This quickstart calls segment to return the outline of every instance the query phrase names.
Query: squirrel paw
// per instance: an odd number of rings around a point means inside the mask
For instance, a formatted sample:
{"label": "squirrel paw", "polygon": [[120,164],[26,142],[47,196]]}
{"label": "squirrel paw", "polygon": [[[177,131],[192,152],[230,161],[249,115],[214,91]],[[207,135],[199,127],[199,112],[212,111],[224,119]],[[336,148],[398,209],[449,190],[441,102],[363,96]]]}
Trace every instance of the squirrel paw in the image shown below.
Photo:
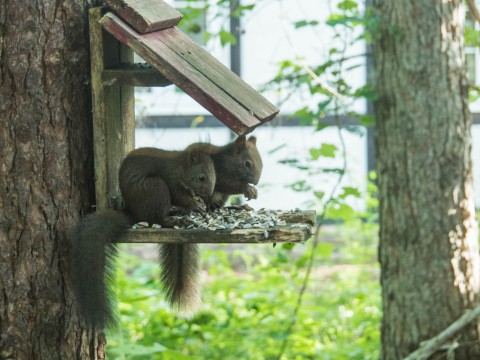
{"label": "squirrel paw", "polygon": [[208,207],[209,210],[212,211],[222,208],[225,204],[228,198],[228,194],[216,192],[214,192],[210,200]]}
{"label": "squirrel paw", "polygon": [[192,211],[195,211],[200,213],[203,214],[206,212],[206,206],[202,198],[196,195],[192,197],[193,202],[193,206],[191,208]]}
{"label": "squirrel paw", "polygon": [[166,217],[164,221],[163,227],[168,228],[180,227],[181,228],[186,228],[190,225],[193,224],[193,221],[186,217],[178,218],[180,217]]}
{"label": "squirrel paw", "polygon": [[249,184],[245,192],[244,193],[245,196],[248,200],[253,199],[257,199],[258,194],[257,190],[254,186],[250,185]]}
{"label": "squirrel paw", "polygon": [[251,211],[255,210],[247,204],[242,204],[244,205],[231,205],[224,208],[229,209],[240,211]]}

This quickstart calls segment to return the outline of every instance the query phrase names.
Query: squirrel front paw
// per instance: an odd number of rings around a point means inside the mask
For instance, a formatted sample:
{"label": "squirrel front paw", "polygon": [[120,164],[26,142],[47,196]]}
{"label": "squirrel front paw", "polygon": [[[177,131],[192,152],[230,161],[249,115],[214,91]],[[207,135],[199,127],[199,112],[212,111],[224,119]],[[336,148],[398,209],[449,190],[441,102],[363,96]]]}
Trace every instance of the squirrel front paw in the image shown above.
{"label": "squirrel front paw", "polygon": [[191,209],[193,211],[194,211],[198,212],[202,214],[206,212],[206,207],[205,203],[202,198],[196,195],[194,196],[192,196],[193,203]]}
{"label": "squirrel front paw", "polygon": [[221,193],[217,192],[214,192],[210,200],[209,206],[209,210],[212,211],[222,208],[225,204],[226,200],[228,199],[228,195],[226,194]]}
{"label": "squirrel front paw", "polygon": [[253,186],[249,184],[247,187],[246,192],[245,190],[244,195],[247,199],[248,200],[253,199],[257,199],[258,194],[257,189]]}

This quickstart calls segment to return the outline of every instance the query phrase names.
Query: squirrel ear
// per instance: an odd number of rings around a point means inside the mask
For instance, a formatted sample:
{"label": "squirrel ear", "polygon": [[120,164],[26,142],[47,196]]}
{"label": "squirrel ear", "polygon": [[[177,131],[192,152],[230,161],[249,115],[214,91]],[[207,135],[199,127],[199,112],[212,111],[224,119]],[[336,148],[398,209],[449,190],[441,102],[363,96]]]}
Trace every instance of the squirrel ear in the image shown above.
{"label": "squirrel ear", "polygon": [[235,141],[235,144],[238,146],[245,146],[246,140],[246,136],[244,135],[239,136]]}
{"label": "squirrel ear", "polygon": [[197,161],[198,163],[198,151],[188,151],[185,161],[183,163],[185,169],[192,167]]}
{"label": "squirrel ear", "polygon": [[250,136],[248,140],[248,141],[254,145],[256,145],[256,140],[257,140],[255,136]]}

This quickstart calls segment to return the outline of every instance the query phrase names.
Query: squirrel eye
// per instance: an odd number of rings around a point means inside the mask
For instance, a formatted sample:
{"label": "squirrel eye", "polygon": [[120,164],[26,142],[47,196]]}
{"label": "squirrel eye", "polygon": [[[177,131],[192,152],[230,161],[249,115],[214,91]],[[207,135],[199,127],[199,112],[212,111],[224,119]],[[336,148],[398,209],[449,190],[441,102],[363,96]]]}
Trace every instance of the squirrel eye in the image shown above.
{"label": "squirrel eye", "polygon": [[248,168],[251,168],[252,166],[252,162],[250,160],[246,160],[245,162],[245,166]]}
{"label": "squirrel eye", "polygon": [[200,174],[198,177],[199,181],[204,182],[206,181],[206,176],[204,174]]}

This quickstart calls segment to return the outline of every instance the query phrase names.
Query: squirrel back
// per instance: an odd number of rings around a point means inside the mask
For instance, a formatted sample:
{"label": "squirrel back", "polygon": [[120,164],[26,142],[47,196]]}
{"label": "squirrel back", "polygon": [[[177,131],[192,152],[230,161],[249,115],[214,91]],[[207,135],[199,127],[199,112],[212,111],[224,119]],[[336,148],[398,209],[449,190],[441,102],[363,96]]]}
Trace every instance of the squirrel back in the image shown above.
{"label": "squirrel back", "polygon": [[[166,220],[167,214],[173,204],[186,210],[200,210],[202,201],[208,202],[212,194],[216,179],[214,167],[212,161],[206,153],[200,149],[188,149],[184,151],[170,151],[154,148],[139,148],[129,153],[122,163],[119,173],[119,183],[125,205],[125,209],[135,222],[145,221],[151,224],[155,223],[170,227]],[[202,200],[194,199],[199,196]]]}
{"label": "squirrel back", "polygon": [[86,216],[73,228],[71,235],[71,272],[75,294],[79,305],[89,327],[93,329],[102,329],[106,326],[114,327],[116,323],[115,308],[115,295],[112,289],[115,273],[114,268],[118,245],[113,242],[127,229],[131,226],[130,219],[120,211],[107,210],[93,213]]}

